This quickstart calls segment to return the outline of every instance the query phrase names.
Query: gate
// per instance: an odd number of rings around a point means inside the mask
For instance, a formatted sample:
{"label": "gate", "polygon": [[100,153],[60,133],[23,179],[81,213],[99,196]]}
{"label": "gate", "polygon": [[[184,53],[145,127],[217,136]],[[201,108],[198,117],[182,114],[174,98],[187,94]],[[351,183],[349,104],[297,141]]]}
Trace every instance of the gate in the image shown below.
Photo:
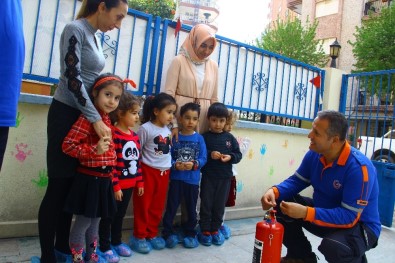
{"label": "gate", "polygon": [[343,75],[342,84],[342,98],[340,104],[340,111],[344,113],[349,122],[348,141],[373,161],[377,171],[380,190],[379,201],[379,207],[380,217],[382,224],[391,227],[393,219],[395,196],[395,139],[395,120],[394,116],[395,98],[395,69],[391,70],[348,74]]}

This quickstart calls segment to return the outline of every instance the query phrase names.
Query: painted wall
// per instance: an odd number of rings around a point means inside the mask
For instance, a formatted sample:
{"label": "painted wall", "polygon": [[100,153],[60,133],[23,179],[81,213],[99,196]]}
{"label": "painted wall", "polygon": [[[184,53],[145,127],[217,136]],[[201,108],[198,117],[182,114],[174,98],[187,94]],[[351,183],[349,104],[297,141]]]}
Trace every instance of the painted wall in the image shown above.
{"label": "painted wall", "polygon": [[[5,155],[4,163],[0,175],[0,238],[8,237],[37,235],[37,217],[39,206],[46,189],[47,182],[46,159],[46,122],[49,105],[51,98],[46,96],[23,95],[19,106],[18,127],[10,129],[9,139]],[[252,123],[243,121],[238,121],[233,133],[239,140],[247,137],[251,142],[245,156],[237,168],[239,174],[237,178],[238,188],[236,207],[228,209],[226,218],[243,218],[263,215],[260,205],[260,198],[264,191],[271,186],[283,180],[294,172],[308,148],[307,129],[303,129],[269,124]],[[128,216],[125,220],[125,227],[129,229],[132,225],[132,212],[129,208]]]}

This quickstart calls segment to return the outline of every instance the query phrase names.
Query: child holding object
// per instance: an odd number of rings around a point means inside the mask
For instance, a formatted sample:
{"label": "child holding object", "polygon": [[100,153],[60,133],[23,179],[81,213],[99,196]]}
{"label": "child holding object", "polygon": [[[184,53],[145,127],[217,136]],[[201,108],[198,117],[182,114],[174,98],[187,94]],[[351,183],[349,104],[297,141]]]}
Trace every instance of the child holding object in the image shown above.
{"label": "child holding object", "polygon": [[183,223],[183,229],[186,237],[182,241],[185,248],[194,248],[198,246],[195,229],[197,222],[197,216],[196,207],[199,193],[200,173],[200,169],[206,164],[207,158],[206,146],[203,137],[195,131],[199,121],[200,109],[200,105],[193,103],[187,103],[181,107],[179,121],[180,129],[177,142],[173,137],[172,152],[172,164],[166,211],[163,220],[163,228],[162,235],[166,242],[166,247],[171,248],[177,245],[179,241],[176,233],[173,228],[173,221],[180,203],[184,198],[188,216],[187,221]]}

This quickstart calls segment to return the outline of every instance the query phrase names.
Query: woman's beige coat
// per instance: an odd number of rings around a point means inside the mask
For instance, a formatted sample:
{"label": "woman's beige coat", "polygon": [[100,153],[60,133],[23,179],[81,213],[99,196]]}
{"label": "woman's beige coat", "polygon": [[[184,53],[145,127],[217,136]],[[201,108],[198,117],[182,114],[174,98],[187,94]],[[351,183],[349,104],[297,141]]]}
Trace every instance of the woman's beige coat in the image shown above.
{"label": "woman's beige coat", "polygon": [[207,110],[211,104],[218,101],[218,66],[216,62],[210,59],[206,60],[205,65],[205,71],[202,90],[200,95],[198,96],[197,86],[194,66],[193,66],[191,61],[182,55],[178,55],[173,60],[167,72],[167,76],[164,91],[168,94],[174,97],[178,105],[178,113],[180,108],[180,107],[189,102],[197,102],[201,105],[201,110],[198,128],[198,132],[201,133],[208,131]]}

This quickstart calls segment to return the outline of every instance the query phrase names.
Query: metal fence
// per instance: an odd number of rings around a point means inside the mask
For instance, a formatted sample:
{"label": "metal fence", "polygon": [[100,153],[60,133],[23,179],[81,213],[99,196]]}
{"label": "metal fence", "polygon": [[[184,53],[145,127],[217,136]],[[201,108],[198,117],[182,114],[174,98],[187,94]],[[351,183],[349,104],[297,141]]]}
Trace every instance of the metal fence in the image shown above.
{"label": "metal fence", "polygon": [[[253,121],[264,122],[294,126],[298,126],[300,120],[313,120],[321,106],[325,74],[323,70],[240,42],[221,36],[217,35],[218,45],[211,58],[217,61],[219,66],[219,99],[230,108],[239,111],[242,119]],[[133,79],[138,83],[137,95],[158,93],[165,82],[167,68],[191,28],[184,25],[176,38],[174,34],[174,22],[129,9],[128,15],[124,20],[121,29],[105,33],[98,33],[101,39],[106,59],[105,71]],[[24,79],[53,83],[57,83],[59,75],[59,55],[58,48],[60,35],[65,24],[73,20],[80,6],[80,2],[76,0],[31,0],[22,2],[24,10],[24,24],[26,48],[26,57],[24,71]],[[317,82],[312,80],[321,80]]]}
{"label": "metal fence", "polygon": [[343,75],[342,94],[343,101],[341,101],[341,111],[345,113],[349,121],[350,128],[348,133],[349,141],[362,152],[373,160],[395,163],[395,159],[395,130],[394,105],[395,99],[394,95],[395,87],[395,70],[390,70],[371,72],[359,73]]}

